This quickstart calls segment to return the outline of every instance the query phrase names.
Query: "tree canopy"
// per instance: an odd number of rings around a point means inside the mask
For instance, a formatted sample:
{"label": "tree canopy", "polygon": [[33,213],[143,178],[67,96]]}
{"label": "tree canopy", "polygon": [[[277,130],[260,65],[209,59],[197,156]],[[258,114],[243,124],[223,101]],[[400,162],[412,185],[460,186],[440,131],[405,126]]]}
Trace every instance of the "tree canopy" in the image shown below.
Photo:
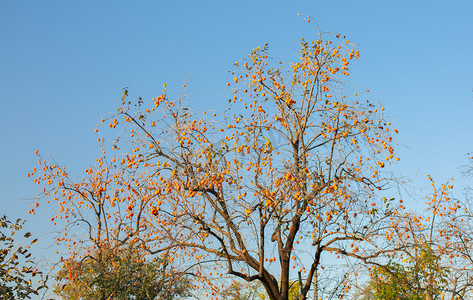
{"label": "tree canopy", "polygon": [[[271,58],[267,44],[252,51],[246,59],[236,62],[229,88],[228,109],[221,113],[193,108],[185,97],[170,97],[165,83],[160,95],[150,100],[131,100],[128,87],[123,90],[122,104],[113,115],[101,123],[120,132],[112,140],[100,135],[101,153],[95,164],[86,169],[84,178],[75,179],[62,166],[39,159],[40,171],[34,170],[35,182],[45,185],[36,206],[44,201],[55,206],[57,214],[50,221],[63,225],[66,233],[57,240],[67,245],[70,257],[66,259],[60,277],[67,282],[61,293],[101,293],[100,298],[122,293],[153,299],[162,291],[158,278],[169,275],[156,264],[182,268],[180,274],[192,275],[195,294],[216,299],[225,291],[225,279],[232,278],[263,286],[268,298],[273,300],[308,299],[311,290],[317,294],[320,272],[327,258],[340,259],[340,273],[347,274],[337,286],[339,298],[349,293],[353,265],[360,264],[375,270],[373,275],[387,284],[380,286],[400,288],[399,281],[430,280],[424,270],[433,270],[432,264],[453,253],[446,251],[433,254],[434,248],[447,238],[447,232],[459,237],[458,224],[454,222],[458,204],[450,202],[439,208],[437,200],[429,203],[435,215],[451,227],[444,231],[430,218],[422,218],[406,212],[401,200],[386,196],[396,180],[388,168],[398,160],[392,135],[398,133],[384,113],[384,107],[370,101],[369,90],[355,91],[346,81],[350,73],[350,64],[359,57],[358,51],[346,37],[320,33],[314,41],[301,40],[299,61],[292,63],[282,62]],[[413,256],[416,248],[428,256],[411,262],[414,270],[389,261]],[[169,297],[184,295],[182,283],[173,282]],[[425,234],[425,225],[430,222],[438,235]],[[151,261],[144,259],[151,255],[159,257]],[[377,293],[392,293],[379,288]],[[439,200],[448,201],[443,193]],[[454,213],[441,213],[448,208]]]}

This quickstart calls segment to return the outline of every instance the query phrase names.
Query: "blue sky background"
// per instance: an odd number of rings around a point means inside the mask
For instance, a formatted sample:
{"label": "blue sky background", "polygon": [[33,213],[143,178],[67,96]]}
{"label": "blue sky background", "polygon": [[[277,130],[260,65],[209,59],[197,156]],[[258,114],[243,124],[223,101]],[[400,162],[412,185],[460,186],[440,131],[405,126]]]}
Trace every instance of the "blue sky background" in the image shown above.
{"label": "blue sky background", "polygon": [[50,211],[41,208],[35,217],[27,216],[31,200],[40,190],[26,175],[37,163],[33,151],[38,149],[45,158],[53,158],[81,177],[83,169],[93,162],[99,152],[94,129],[100,120],[119,106],[122,87],[129,86],[133,97],[141,96],[146,100],[158,95],[164,82],[168,83],[172,95],[180,95],[182,83],[188,81],[189,102],[191,106],[218,110],[226,108],[228,72],[235,61],[245,57],[254,48],[268,42],[273,57],[286,61],[296,61],[298,57],[298,43],[302,37],[310,40],[316,33],[313,23],[307,24],[298,12],[315,18],[322,30],[340,33],[358,45],[361,57],[353,66],[351,80],[354,87],[371,90],[371,100],[380,102],[399,130],[398,142],[407,147],[398,147],[401,161],[395,171],[418,178],[412,184],[422,186],[427,185],[425,174],[431,174],[439,183],[455,176],[457,186],[456,195],[462,197],[461,187],[469,182],[461,177],[460,166],[467,163],[467,153],[473,150],[472,127],[473,71],[473,1],[465,1],[222,1],[0,1],[0,126],[2,133],[0,152],[0,214],[7,214],[10,218],[25,217],[29,219],[27,225],[42,242],[36,251],[46,257],[50,252]]}

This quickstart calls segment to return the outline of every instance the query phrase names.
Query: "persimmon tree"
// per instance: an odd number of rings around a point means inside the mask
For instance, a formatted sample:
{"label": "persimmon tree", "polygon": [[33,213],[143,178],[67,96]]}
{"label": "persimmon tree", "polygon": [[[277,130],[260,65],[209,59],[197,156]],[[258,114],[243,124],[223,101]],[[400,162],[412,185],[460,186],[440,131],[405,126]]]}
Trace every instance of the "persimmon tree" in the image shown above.
{"label": "persimmon tree", "polygon": [[[402,209],[394,202],[381,197],[379,192],[389,187],[391,175],[383,170],[395,159],[391,133],[397,132],[383,116],[383,108],[366,100],[369,92],[355,92],[344,83],[349,73],[349,64],[360,55],[350,42],[338,36],[320,34],[318,39],[312,42],[301,41],[299,62],[288,64],[271,59],[268,54],[268,46],[258,47],[242,62],[235,62],[228,109],[221,116],[211,111],[196,112],[187,106],[184,97],[171,100],[165,85],[161,94],[150,102],[129,100],[128,89],[124,90],[122,104],[115,115],[103,122],[110,127],[122,130],[112,146],[116,154],[104,151],[96,169],[88,169],[86,180],[73,183],[62,168],[46,164],[44,173],[36,179],[55,186],[44,190],[44,196],[56,199],[64,218],[72,224],[82,223],[94,250],[99,250],[104,243],[133,243],[152,254],[163,253],[193,270],[193,274],[209,285],[204,295],[217,297],[222,289],[212,279],[220,276],[261,282],[270,299],[288,300],[292,282],[296,281],[299,287],[299,299],[306,299],[325,258],[330,256],[371,263],[381,256],[401,249],[387,241],[389,227]],[[85,206],[96,216],[93,223],[85,222],[80,205]],[[117,213],[106,213],[104,206],[116,207]],[[74,241],[66,230],[63,240]],[[351,287],[345,282],[345,292]]]}
{"label": "persimmon tree", "polygon": [[320,39],[314,42],[301,42],[300,62],[287,65],[268,59],[268,46],[255,48],[246,61],[235,63],[239,70],[234,72],[232,96],[229,100],[231,116],[226,111],[224,121],[218,122],[210,117],[195,117],[182,100],[173,101],[166,96],[166,89],[148,106],[138,101],[136,108],[127,98],[109,126],[116,127],[120,117],[132,136],[134,167],[143,176],[137,179],[156,193],[153,224],[160,244],[156,251],[165,251],[178,247],[201,253],[206,253],[225,268],[225,273],[250,281],[260,280],[271,299],[288,299],[291,277],[298,280],[302,300],[306,298],[323,252],[330,252],[367,261],[385,252],[395,250],[383,243],[384,228],[396,212],[396,206],[388,207],[376,194],[388,183],[381,170],[394,159],[390,123],[383,118],[382,108],[367,102],[363,95],[344,94],[342,81],[348,74],[349,63],[359,55],[348,41],[342,40],[338,44]]}

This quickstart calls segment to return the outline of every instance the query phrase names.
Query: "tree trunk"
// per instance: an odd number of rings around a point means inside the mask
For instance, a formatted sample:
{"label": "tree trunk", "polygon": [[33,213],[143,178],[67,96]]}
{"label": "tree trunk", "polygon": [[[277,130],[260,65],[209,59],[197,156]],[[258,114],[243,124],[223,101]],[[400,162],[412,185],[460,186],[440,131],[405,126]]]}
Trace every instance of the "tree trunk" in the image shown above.
{"label": "tree trunk", "polygon": [[432,294],[430,290],[427,290],[426,293],[426,300],[433,300]]}
{"label": "tree trunk", "polygon": [[313,300],[318,300],[318,286],[317,277],[318,279],[317,272],[317,268],[315,268],[315,271],[313,275],[313,283],[314,287],[313,296]]}

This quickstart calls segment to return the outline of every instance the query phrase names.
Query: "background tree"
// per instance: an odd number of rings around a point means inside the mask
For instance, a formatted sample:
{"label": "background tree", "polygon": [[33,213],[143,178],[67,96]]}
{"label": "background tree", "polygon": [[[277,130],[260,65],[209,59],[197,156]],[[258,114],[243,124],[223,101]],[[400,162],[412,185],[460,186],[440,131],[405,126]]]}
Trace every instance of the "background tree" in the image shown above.
{"label": "background tree", "polygon": [[263,286],[258,282],[254,282],[246,285],[239,282],[233,282],[229,287],[222,292],[223,299],[228,300],[264,300],[268,299],[268,298]]}
{"label": "background tree", "polygon": [[[238,282],[234,282],[222,293],[224,299],[229,300],[267,300],[269,299],[263,285],[258,281],[254,281],[246,285],[242,284]],[[291,282],[291,285],[289,293],[289,300],[294,300],[299,299],[300,295],[299,289],[300,289],[298,282]]]}
{"label": "background tree", "polygon": [[[129,130],[129,136],[122,135],[113,143],[112,150],[129,149],[122,154],[104,154],[98,161],[98,168],[85,170],[88,176],[84,181],[71,181],[63,169],[40,160],[45,172],[35,179],[52,185],[42,195],[57,200],[63,218],[75,220],[70,224],[82,224],[91,246],[87,254],[130,242],[152,253],[171,253],[193,269],[194,274],[209,285],[205,295],[211,297],[219,294],[222,289],[211,279],[226,274],[251,282],[256,280],[262,283],[270,299],[289,300],[292,280],[298,282],[300,299],[306,299],[324,254],[331,253],[343,258],[354,259],[369,263],[379,256],[401,249],[386,241],[386,228],[394,222],[400,209],[394,202],[381,199],[376,192],[387,186],[390,176],[381,171],[394,159],[391,132],[397,132],[382,115],[383,108],[369,103],[363,94],[344,93],[342,81],[349,75],[348,66],[359,54],[346,39],[334,36],[337,45],[321,36],[314,42],[301,42],[300,61],[289,65],[269,59],[267,45],[255,49],[244,62],[235,64],[242,70],[235,73],[233,80],[237,87],[229,100],[231,115],[224,113],[220,123],[206,112],[199,118],[181,100],[173,101],[168,98],[166,88],[149,106],[140,98],[137,102],[128,100],[128,89],[123,92],[123,103],[116,115],[108,120],[108,127]],[[80,206],[85,205],[93,216],[90,223]],[[191,264],[185,255],[193,257],[195,261]],[[71,242],[71,235],[61,239]],[[344,291],[351,287],[345,282]]]}
{"label": "background tree", "polygon": [[447,281],[448,270],[442,269],[438,266],[438,258],[431,249],[427,246],[421,250],[419,248],[415,258],[406,260],[403,264],[392,262],[382,267],[374,267],[370,273],[371,278],[355,295],[354,299],[367,300],[381,299],[386,300],[412,300],[435,299],[439,298],[442,294],[441,290]]}
{"label": "background tree", "polygon": [[179,277],[172,273],[174,271],[166,269],[167,262],[162,260],[145,261],[141,255],[130,248],[124,248],[117,252],[105,251],[101,254],[105,257],[100,261],[91,256],[82,261],[72,260],[64,261],[64,266],[57,276],[58,283],[54,293],[68,299],[99,299],[104,295],[111,299],[179,299],[189,295],[189,282],[184,278]]}
{"label": "background tree", "polygon": [[[30,245],[34,244],[38,240],[35,239],[23,246],[31,237],[31,233],[27,232],[22,236],[23,240],[19,240],[17,235],[21,232],[24,222],[20,218],[13,222],[9,221],[6,216],[0,217],[0,294],[2,299],[18,299],[31,298],[32,295],[38,295],[38,291],[47,287],[46,282],[47,278],[43,279],[42,273],[38,271],[36,263],[29,252]],[[37,283],[32,281],[36,275],[41,275]]]}

